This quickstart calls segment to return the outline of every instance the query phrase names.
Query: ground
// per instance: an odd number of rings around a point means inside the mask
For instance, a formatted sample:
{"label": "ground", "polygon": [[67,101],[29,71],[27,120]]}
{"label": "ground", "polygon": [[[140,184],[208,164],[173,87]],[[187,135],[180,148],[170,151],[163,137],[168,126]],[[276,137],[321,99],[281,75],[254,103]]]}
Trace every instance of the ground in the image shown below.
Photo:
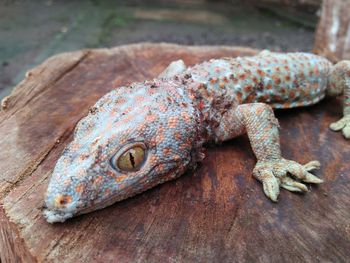
{"label": "ground", "polygon": [[277,8],[259,8],[236,1],[212,1],[196,0],[186,1],[182,0],[170,1],[155,0],[151,1],[114,1],[110,0],[104,1],[95,0],[85,1],[57,1],[49,0],[43,1],[5,0],[0,5],[0,99],[9,94],[14,86],[22,80],[27,70],[39,64],[52,55],[63,52],[85,48],[110,47],[125,44],[139,42],[169,42],[194,45],[212,45],[217,44],[247,46],[256,48],[289,51],[311,51],[313,43],[314,29],[317,20],[316,15],[309,15],[304,19]]}

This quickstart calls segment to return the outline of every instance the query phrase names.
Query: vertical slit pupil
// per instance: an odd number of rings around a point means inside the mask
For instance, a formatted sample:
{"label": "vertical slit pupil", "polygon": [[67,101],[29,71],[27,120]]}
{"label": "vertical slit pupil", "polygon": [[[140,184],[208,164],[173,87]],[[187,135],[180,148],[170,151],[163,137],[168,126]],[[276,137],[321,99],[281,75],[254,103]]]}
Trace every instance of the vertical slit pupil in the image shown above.
{"label": "vertical slit pupil", "polygon": [[130,151],[129,153],[129,157],[132,167],[135,168],[135,160],[133,155]]}

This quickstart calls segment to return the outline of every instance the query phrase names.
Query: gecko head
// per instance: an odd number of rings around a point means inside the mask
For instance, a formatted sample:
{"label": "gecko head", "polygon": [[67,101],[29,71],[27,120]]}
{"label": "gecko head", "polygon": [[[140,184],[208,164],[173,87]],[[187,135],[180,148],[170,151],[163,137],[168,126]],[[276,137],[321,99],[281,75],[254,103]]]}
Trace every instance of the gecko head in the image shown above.
{"label": "gecko head", "polygon": [[196,156],[198,129],[198,116],[188,96],[183,89],[179,88],[177,83],[156,80],[151,82],[138,83],[128,87],[122,87],[112,91],[101,98],[91,109],[89,114],[79,122],[75,130],[73,140],[66,148],[57,162],[51,177],[46,194],[44,215],[48,222],[62,222],[71,217],[105,207],[115,202],[137,194],[158,184],[174,178],[182,174],[187,167],[195,163]]}

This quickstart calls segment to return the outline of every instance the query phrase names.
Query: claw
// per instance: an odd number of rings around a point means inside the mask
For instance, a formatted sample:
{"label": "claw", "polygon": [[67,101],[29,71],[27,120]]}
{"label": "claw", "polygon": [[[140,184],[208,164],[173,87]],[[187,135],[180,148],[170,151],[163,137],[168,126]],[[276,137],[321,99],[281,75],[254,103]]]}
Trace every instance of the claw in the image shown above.
{"label": "claw", "polygon": [[299,188],[295,187],[282,183],[281,186],[282,187],[287,190],[289,191],[298,192],[304,192]]}
{"label": "claw", "polygon": [[330,130],[331,129],[334,131],[339,131],[345,127],[346,123],[344,118],[340,120],[331,124],[330,126]]}
{"label": "claw", "polygon": [[[313,183],[318,184],[324,181],[309,172],[309,171],[320,168],[320,163],[317,161],[311,161],[304,165],[302,165],[294,161],[288,160],[281,158],[282,159],[268,161],[258,162],[255,167],[253,173],[254,177],[263,183],[263,188],[265,195],[273,201],[276,202],[279,194],[279,186],[280,186],[290,191],[297,192],[307,192],[309,191],[306,185],[301,182]],[[302,182],[294,180],[295,177]]]}
{"label": "claw", "polygon": [[350,139],[350,123],[348,124],[343,128],[342,132],[344,136],[346,139]]}
{"label": "claw", "polygon": [[310,161],[310,162],[304,165],[304,168],[308,171],[310,171],[314,170],[319,169],[321,165],[319,161],[313,160],[315,161]]}
{"label": "claw", "polygon": [[291,191],[302,192],[307,192],[308,190],[308,188],[303,184],[295,181],[288,177],[285,177],[281,185],[284,188]]}
{"label": "claw", "polygon": [[343,117],[343,118],[338,121],[331,124],[330,127],[333,131],[338,131],[342,130],[342,132],[344,136],[346,139],[350,139],[350,114],[348,114]]}
{"label": "claw", "polygon": [[276,178],[275,178],[272,173],[271,176],[267,176],[263,181],[263,188],[265,195],[271,199],[272,201],[277,202],[277,200],[279,193],[279,184]]}
{"label": "claw", "polygon": [[309,183],[313,183],[318,184],[323,183],[323,180],[318,178],[319,177],[317,177],[310,173],[306,173],[305,175],[305,179],[304,177],[303,181]]}

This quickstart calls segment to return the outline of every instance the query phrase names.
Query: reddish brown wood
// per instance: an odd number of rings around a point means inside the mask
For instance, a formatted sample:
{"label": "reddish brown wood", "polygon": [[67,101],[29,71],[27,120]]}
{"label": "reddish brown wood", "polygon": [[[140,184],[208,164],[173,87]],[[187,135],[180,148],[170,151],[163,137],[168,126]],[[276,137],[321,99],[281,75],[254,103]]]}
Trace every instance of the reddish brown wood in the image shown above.
{"label": "reddish brown wood", "polygon": [[345,59],[350,60],[350,1],[346,0],[323,0],[321,17],[316,31],[314,50],[317,53],[327,57],[334,62]]}
{"label": "reddish brown wood", "polygon": [[248,141],[244,136],[215,147],[209,147],[204,163],[194,172],[190,171],[179,179],[159,186],[135,197],[118,203],[102,210],[75,218],[63,224],[49,225],[41,215],[44,193],[50,173],[63,148],[71,138],[71,133],[76,122],[87,113],[89,107],[102,95],[113,88],[129,82],[153,78],[171,61],[182,58],[188,65],[214,57],[256,54],[254,50],[241,48],[215,47],[192,47],[163,44],[140,44],[102,50],[89,50],[65,54],[52,58],[33,70],[31,74],[19,85],[8,100],[6,109],[0,113],[0,169],[1,201],[3,205],[0,215],[0,257],[3,262],[12,262],[17,257],[26,260],[57,262],[186,262],[191,261],[214,262],[345,262],[349,258],[350,244],[349,221],[350,215],[349,184],[350,164],[350,143],[339,134],[329,131],[328,124],[341,116],[341,103],[336,100],[329,100],[312,107],[285,111],[277,113],[281,123],[281,136],[283,151],[286,157],[302,162],[318,158],[323,165],[318,174],[327,181],[319,187],[312,186],[307,195],[297,195],[282,190],[278,205],[271,203],[264,195],[260,184],[251,175],[255,160]]}

